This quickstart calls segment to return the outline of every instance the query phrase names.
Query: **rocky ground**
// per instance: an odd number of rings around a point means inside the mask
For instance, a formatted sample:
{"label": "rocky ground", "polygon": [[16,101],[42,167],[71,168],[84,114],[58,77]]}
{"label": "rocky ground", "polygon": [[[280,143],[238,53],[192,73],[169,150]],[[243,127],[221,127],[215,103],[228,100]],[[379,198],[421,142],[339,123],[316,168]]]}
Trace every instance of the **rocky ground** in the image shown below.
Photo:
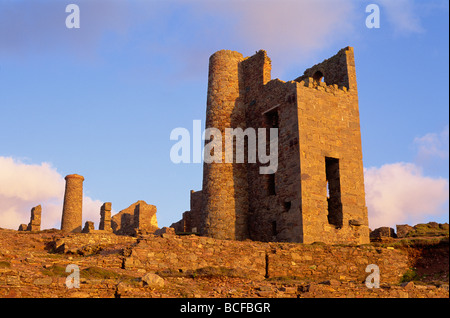
{"label": "rocky ground", "polygon": [[[411,244],[396,240],[381,241],[373,244],[389,245],[393,248],[404,248],[410,253],[421,253],[421,263],[415,264],[410,273],[406,273],[402,281],[395,285],[380,284],[380,288],[367,288],[363,282],[330,280],[317,282],[305,281],[299,278],[285,278],[256,280],[237,276],[233,273],[212,268],[205,268],[188,272],[168,272],[148,273],[138,270],[127,270],[122,268],[123,250],[135,243],[136,239],[132,238],[127,241],[103,247],[97,251],[79,249],[77,253],[55,253],[54,242],[63,236],[60,231],[52,230],[37,232],[20,232],[12,230],[0,229],[0,297],[5,298],[115,298],[136,297],[161,298],[228,298],[313,298],[322,297],[345,298],[449,298],[448,249],[448,236],[435,236],[430,239],[422,238],[422,242],[418,243],[417,238]],[[80,271],[80,287],[69,289],[66,285],[66,278],[72,273],[65,270],[69,264],[78,264]],[[439,241],[439,248],[425,248],[430,242],[434,244]],[[421,244],[422,248],[416,248]]]}

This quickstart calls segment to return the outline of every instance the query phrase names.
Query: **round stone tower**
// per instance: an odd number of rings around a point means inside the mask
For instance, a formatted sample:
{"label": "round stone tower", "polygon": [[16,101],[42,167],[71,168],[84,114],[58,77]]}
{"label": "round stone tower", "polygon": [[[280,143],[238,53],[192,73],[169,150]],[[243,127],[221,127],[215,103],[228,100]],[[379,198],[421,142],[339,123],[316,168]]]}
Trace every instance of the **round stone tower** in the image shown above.
{"label": "round stone tower", "polygon": [[[248,237],[247,230],[248,192],[247,172],[245,163],[225,163],[225,147],[222,146],[222,162],[204,163],[203,174],[203,197],[201,234],[219,239],[225,239],[242,240]],[[222,138],[221,143],[225,146],[225,128],[240,128],[245,129],[245,110],[243,101],[244,87],[242,71],[240,63],[244,59],[242,54],[234,51],[222,50],[215,53],[210,57],[209,66],[206,121],[205,128],[215,128],[221,131]],[[232,149],[234,160],[236,159],[235,150]],[[205,145],[212,141],[205,140]]]}
{"label": "round stone tower", "polygon": [[82,228],[82,212],[83,190],[83,185],[84,177],[75,174],[65,176],[66,183],[62,216],[61,225],[61,230],[65,232],[81,232]]}

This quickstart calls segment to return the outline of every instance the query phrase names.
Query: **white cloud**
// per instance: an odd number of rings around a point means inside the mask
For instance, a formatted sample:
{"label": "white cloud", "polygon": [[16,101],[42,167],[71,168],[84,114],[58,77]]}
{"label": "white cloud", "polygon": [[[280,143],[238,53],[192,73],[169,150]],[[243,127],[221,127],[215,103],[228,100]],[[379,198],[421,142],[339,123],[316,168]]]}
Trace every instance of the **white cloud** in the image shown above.
{"label": "white cloud", "polygon": [[[305,52],[323,48],[325,44],[335,40],[339,36],[352,29],[351,23],[354,19],[354,9],[351,2],[335,0],[296,1],[288,0],[277,1],[259,0],[251,1],[233,1],[225,3],[234,16],[239,17],[235,26],[236,35],[248,43],[278,53],[288,51],[293,49]],[[221,11],[226,12],[226,9]]]}
{"label": "white cloud", "polygon": [[[357,12],[355,3],[344,0],[238,0],[211,1],[207,0],[187,1],[174,0],[168,1],[135,1],[129,2],[116,0],[100,1],[78,0],[77,4],[80,9],[80,29],[66,29],[65,20],[68,14],[64,11],[67,4],[55,0],[39,3],[29,0],[0,3],[0,36],[4,53],[17,57],[49,53],[74,54],[83,58],[97,62],[100,53],[105,45],[119,51],[123,49],[125,44],[148,54],[153,58],[168,59],[176,72],[191,76],[205,70],[201,68],[213,52],[222,49],[238,50],[245,55],[250,55],[260,49],[265,49],[276,64],[276,70],[284,69],[294,61],[298,62],[312,57],[319,50],[336,46],[346,47],[358,20],[365,12]],[[345,39],[344,44],[336,44]],[[108,42],[103,41],[108,35]]]}
{"label": "white cloud", "polygon": [[32,201],[41,198],[45,198],[46,199],[63,194],[64,188],[64,179],[49,163],[41,163],[40,165],[32,164],[27,164],[17,161],[10,157],[0,157],[0,193],[6,197],[14,197],[26,201]]}
{"label": "white cloud", "polygon": [[[420,20],[418,7],[414,0],[379,0],[378,2],[382,5],[381,18],[386,17],[386,19],[393,28],[396,34],[401,34],[416,33],[420,33],[425,32]],[[384,16],[383,13],[387,13]]]}
{"label": "white cloud", "polygon": [[[60,228],[65,182],[64,177],[58,173],[56,169],[47,163],[35,164],[29,164],[21,162],[10,157],[0,157],[0,227],[4,228],[17,229],[21,223],[28,224],[30,219],[30,214],[31,208],[40,204],[42,207],[41,229],[54,228]],[[83,227],[85,221],[90,220],[95,222],[97,229],[100,216],[100,211],[101,201],[84,196],[83,205]]]}
{"label": "white cloud", "polygon": [[429,133],[421,137],[414,138],[414,144],[417,148],[417,161],[422,162],[426,162],[435,158],[442,159],[449,159],[449,126],[447,125],[442,132],[438,133]]}
{"label": "white cloud", "polygon": [[449,178],[437,177],[432,177],[424,172],[432,173],[430,175],[442,175],[442,171],[447,171],[449,155],[449,127],[448,125],[439,133],[429,133],[414,139],[413,144],[417,153],[412,164],[401,162],[365,169],[365,180],[366,200],[369,216],[369,223],[372,229],[382,226],[390,226],[395,228],[395,224],[402,224],[406,223],[412,225],[419,223],[432,221],[448,217],[449,201]]}
{"label": "white cloud", "polygon": [[[212,1],[208,0],[186,1],[173,0],[173,1],[157,1],[159,5],[155,7],[153,2],[143,2],[133,3],[134,8],[148,14],[150,5],[158,13],[155,17],[144,19],[141,14],[135,15],[134,26],[145,24],[148,32],[141,46],[147,48],[148,52],[160,54],[178,63],[175,71],[187,76],[194,74],[204,74],[204,66],[211,54],[220,49],[236,50],[247,56],[261,49],[266,50],[276,66],[273,70],[283,72],[292,64],[313,57],[316,52],[326,48],[349,46],[348,40],[355,31],[356,21],[364,12],[357,13],[355,3],[344,0],[224,0]],[[159,38],[165,41],[155,40]],[[345,44],[337,44],[341,41]]]}
{"label": "white cloud", "polygon": [[95,200],[87,196],[83,196],[83,228],[84,226],[84,222],[87,221],[93,221],[95,225],[95,229],[99,229],[98,228],[100,217],[100,209],[102,205],[105,202],[103,202],[99,200]]}
{"label": "white cloud", "polygon": [[292,60],[299,61],[312,56],[319,50],[333,46],[339,41],[350,37],[354,30],[358,15],[355,10],[355,4],[350,1],[336,0],[305,0],[301,1],[291,0],[250,0],[244,1],[234,0],[226,1],[202,1],[194,2],[200,15],[216,17],[215,21],[211,21],[208,25],[207,31],[202,33],[203,37],[196,39],[203,41],[198,45],[203,48],[208,45],[207,51],[225,49],[237,50],[244,54],[251,54],[260,49],[264,49],[276,64],[278,69],[286,68],[287,64],[292,64]]}
{"label": "white cloud", "polygon": [[423,222],[427,222],[438,216],[448,214],[449,186],[448,180],[443,178],[433,178],[424,176],[420,167],[412,163],[395,163],[383,165],[381,168],[375,167],[365,169],[365,178],[366,200],[369,216],[369,224],[372,229],[382,226],[390,226],[395,228],[395,224],[402,224],[407,223],[412,225]]}

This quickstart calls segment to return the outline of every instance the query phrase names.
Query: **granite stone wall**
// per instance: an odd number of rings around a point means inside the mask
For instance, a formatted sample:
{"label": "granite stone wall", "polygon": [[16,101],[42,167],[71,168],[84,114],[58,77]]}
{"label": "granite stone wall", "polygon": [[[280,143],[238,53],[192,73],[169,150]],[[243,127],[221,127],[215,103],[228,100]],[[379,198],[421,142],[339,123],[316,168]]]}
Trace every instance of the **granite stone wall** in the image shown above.
{"label": "granite stone wall", "polygon": [[296,277],[306,280],[315,281],[334,279],[341,281],[354,281],[360,283],[364,281],[369,274],[366,269],[369,264],[374,264],[378,266],[380,271],[380,282],[392,284],[399,283],[402,276],[409,268],[409,262],[407,252],[400,250],[372,246],[336,245],[287,243],[221,240],[205,237],[191,236],[150,236],[138,240],[137,244],[129,248],[124,259],[123,265],[124,269],[139,269],[152,272],[164,271],[175,272],[184,272],[209,267],[232,269],[238,275],[257,278]]}

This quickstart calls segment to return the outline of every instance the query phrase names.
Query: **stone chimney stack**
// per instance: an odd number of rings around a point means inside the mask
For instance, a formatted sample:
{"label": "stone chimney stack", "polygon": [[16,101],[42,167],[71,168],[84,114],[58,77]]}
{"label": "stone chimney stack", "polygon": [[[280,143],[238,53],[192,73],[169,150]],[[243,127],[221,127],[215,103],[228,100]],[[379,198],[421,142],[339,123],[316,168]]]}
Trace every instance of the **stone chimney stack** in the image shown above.
{"label": "stone chimney stack", "polygon": [[61,224],[61,230],[65,232],[74,232],[79,233],[82,229],[82,212],[83,190],[83,185],[84,177],[76,174],[74,174],[65,176],[66,183],[64,201]]}

